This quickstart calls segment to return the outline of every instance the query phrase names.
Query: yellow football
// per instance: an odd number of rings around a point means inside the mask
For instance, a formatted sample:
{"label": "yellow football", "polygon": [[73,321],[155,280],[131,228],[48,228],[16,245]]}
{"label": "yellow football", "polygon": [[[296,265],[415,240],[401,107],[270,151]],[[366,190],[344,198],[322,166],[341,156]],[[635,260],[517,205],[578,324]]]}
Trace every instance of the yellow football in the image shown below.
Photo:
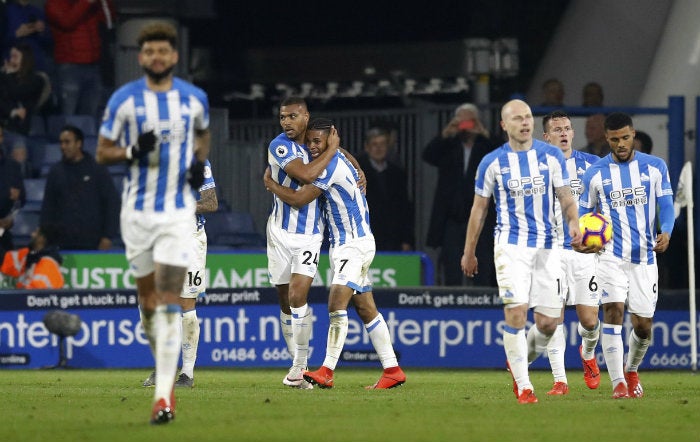
{"label": "yellow football", "polygon": [[612,238],[612,223],[609,218],[599,213],[592,212],[583,215],[579,219],[579,226],[583,235],[582,242],[583,246],[605,246]]}

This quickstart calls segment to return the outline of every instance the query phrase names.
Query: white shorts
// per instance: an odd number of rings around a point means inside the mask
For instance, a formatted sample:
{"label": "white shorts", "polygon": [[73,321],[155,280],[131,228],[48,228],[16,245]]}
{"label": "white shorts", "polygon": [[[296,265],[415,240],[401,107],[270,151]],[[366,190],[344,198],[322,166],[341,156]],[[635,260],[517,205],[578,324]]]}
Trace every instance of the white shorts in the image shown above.
{"label": "white shorts", "polygon": [[195,224],[192,240],[193,254],[180,298],[196,298],[206,291],[206,270],[207,238],[205,228],[197,229]]}
{"label": "white shorts", "polygon": [[331,247],[329,251],[330,267],[333,275],[331,283],[335,285],[342,285],[350,287],[359,293],[364,293],[372,290],[372,282],[369,277],[369,269],[374,257],[376,250],[375,240],[373,236],[364,237],[353,239],[343,245],[336,247]]}
{"label": "white shorts", "polygon": [[564,274],[562,289],[566,301],[566,305],[582,305],[596,307],[600,304],[600,294],[598,281],[595,275],[596,261],[596,255],[580,253],[573,250],[562,249],[561,254],[562,270]]}
{"label": "white shorts", "polygon": [[191,233],[194,223],[194,214],[183,211],[179,213],[147,213],[129,210],[122,210],[120,218],[122,238],[125,245],[126,257],[135,277],[139,278],[154,272],[156,263],[185,268],[188,268],[192,257]]}
{"label": "white shorts", "polygon": [[604,304],[618,302],[626,303],[627,311],[646,318],[652,318],[654,314],[658,295],[658,269],[656,264],[634,264],[623,260],[608,253],[598,254],[597,271],[597,278],[601,293],[601,302]]}
{"label": "white shorts", "polygon": [[269,280],[272,285],[289,284],[292,273],[299,274],[314,278],[317,272],[321,246],[323,239],[323,234],[315,234],[311,235],[291,233],[284,230],[273,224],[268,222],[267,229],[267,251]]}
{"label": "white shorts", "polygon": [[560,250],[556,248],[550,249],[543,249],[523,247],[510,244],[495,244],[494,249],[494,258],[500,297],[504,304],[528,304],[530,308],[542,307],[546,309],[559,310],[558,317],[563,304],[561,285],[562,274],[561,269]]}

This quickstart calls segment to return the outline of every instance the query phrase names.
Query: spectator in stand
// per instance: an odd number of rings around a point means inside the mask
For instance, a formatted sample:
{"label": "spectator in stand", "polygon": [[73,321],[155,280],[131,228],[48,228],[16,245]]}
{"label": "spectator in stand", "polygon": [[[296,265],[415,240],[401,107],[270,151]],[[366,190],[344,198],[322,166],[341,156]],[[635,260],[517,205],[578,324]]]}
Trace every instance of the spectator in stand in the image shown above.
{"label": "spectator in stand", "polygon": [[583,86],[582,93],[582,106],[587,107],[603,107],[603,102],[604,96],[602,87],[599,83],[595,82],[590,82]]}
{"label": "spectator in stand", "polygon": [[3,59],[8,57],[10,48],[14,45],[24,43],[29,45],[33,51],[37,69],[49,73],[53,73],[53,63],[51,51],[53,43],[51,34],[46,23],[44,11],[40,8],[31,4],[30,0],[10,0],[6,6],[6,19],[7,27],[5,28],[4,45],[2,53]]}
{"label": "spectator in stand", "polygon": [[480,272],[473,278],[465,279],[460,264],[468,220],[474,197],[474,181],[479,163],[486,154],[494,149],[495,145],[490,141],[488,132],[480,121],[478,108],[470,103],[464,103],[457,108],[453,117],[438,136],[431,140],[424,150],[422,156],[424,161],[438,168],[438,181],[435,193],[426,243],[429,247],[440,248],[438,260],[438,275],[440,284],[450,286],[472,285],[483,286],[496,286],[493,253],[493,229],[496,223],[494,206],[490,204],[482,235],[477,243],[476,255],[481,265]]}
{"label": "spectator in stand", "polygon": [[41,223],[54,222],[59,230],[58,243],[62,250],[109,250],[112,245],[112,239],[119,235],[120,198],[106,165],[97,164],[93,156],[83,150],[83,133],[79,128],[69,125],[62,128],[59,140],[63,156],[62,160],[51,167],[47,179],[40,220]]}
{"label": "spectator in stand", "polygon": [[56,243],[57,231],[55,227],[50,225],[41,225],[32,234],[29,247],[9,251],[4,254],[0,272],[16,279],[16,287],[20,289],[58,289],[64,287],[64,278],[60,269],[62,258]]}
{"label": "spectator in stand", "polygon": [[607,156],[610,152],[610,147],[606,139],[604,125],[605,119],[605,115],[601,114],[593,114],[586,119],[585,130],[585,136],[588,144],[580,150],[602,157]]}
{"label": "spectator in stand", "polygon": [[563,83],[558,78],[551,78],[542,83],[542,90],[543,100],[540,106],[553,106],[560,107],[564,106],[563,99],[564,101],[565,92]]}
{"label": "spectator in stand", "polygon": [[[358,156],[358,161],[366,176],[367,182],[367,191],[366,196],[372,216],[372,230],[375,237],[377,251],[409,251],[413,249],[414,243],[414,214],[412,204],[408,195],[408,182],[406,173],[402,168],[388,159],[390,151],[390,133],[382,127],[375,127],[368,130],[365,136],[364,149],[364,154]],[[397,219],[402,221],[397,224]]]}
{"label": "spectator in stand", "polygon": [[4,146],[4,132],[0,124],[0,256],[4,256],[4,252],[14,249],[12,234],[10,230],[12,226],[13,222],[14,213],[24,205],[26,200],[25,190],[19,164],[17,162],[6,156]]}
{"label": "spectator in stand", "polygon": [[111,28],[114,18],[112,0],[47,0],[45,5],[46,15],[54,37],[54,60],[56,64],[61,113],[65,115],[83,114],[97,116],[102,102],[103,89],[100,63],[102,52],[102,41],[100,29],[102,25]]}
{"label": "spectator in stand", "polygon": [[4,123],[7,130],[24,135],[29,134],[30,121],[39,104],[44,86],[44,81],[35,70],[34,56],[31,47],[25,43],[20,43],[11,47],[9,59],[5,63],[0,74],[0,118]]}
{"label": "spectator in stand", "polygon": [[29,158],[29,154],[27,146],[24,139],[17,139],[10,149],[10,157],[20,165],[20,169],[23,179],[30,179],[38,176],[38,171],[33,166]]}
{"label": "spectator in stand", "polygon": [[640,130],[636,130],[633,142],[633,148],[638,151],[640,151],[647,154],[651,154],[653,147],[653,142],[651,137],[647,133]]}

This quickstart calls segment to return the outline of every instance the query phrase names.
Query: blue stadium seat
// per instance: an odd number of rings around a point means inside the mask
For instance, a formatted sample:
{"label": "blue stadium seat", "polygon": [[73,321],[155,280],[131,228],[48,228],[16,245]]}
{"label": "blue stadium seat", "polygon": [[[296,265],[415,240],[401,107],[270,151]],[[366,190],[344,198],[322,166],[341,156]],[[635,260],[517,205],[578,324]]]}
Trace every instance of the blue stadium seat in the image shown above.
{"label": "blue stadium seat", "polygon": [[83,150],[88,153],[95,158],[96,154],[98,138],[97,136],[85,136],[84,139],[83,146]]}
{"label": "blue stadium seat", "polygon": [[126,163],[122,162],[118,163],[107,165],[107,167],[111,175],[113,175],[124,176],[127,172],[127,167]]}
{"label": "blue stadium seat", "polygon": [[205,227],[209,244],[233,247],[263,247],[265,244],[265,238],[256,231],[252,214],[248,212],[233,210],[229,211],[220,211],[204,215],[206,219]]}
{"label": "blue stadium seat", "polygon": [[62,159],[62,153],[59,143],[47,143],[44,147],[43,151],[43,155],[40,164],[41,172],[41,176],[43,177],[47,176],[50,169],[52,165],[56,163]]}
{"label": "blue stadium seat", "polygon": [[27,247],[31,239],[31,235],[38,226],[39,224],[40,215],[39,211],[31,210],[26,210],[22,209],[15,215],[13,227],[11,229],[13,237],[15,248]]}
{"label": "blue stadium seat", "polygon": [[114,183],[118,193],[121,195],[124,185],[123,181],[126,175],[122,174],[111,174],[112,179]]}
{"label": "blue stadium seat", "polygon": [[46,179],[45,177],[25,179],[24,184],[26,196],[26,202],[23,210],[40,210],[44,196],[45,191]]}
{"label": "blue stadium seat", "polygon": [[257,249],[266,249],[266,239],[261,235],[256,232],[246,232],[244,233],[223,233],[216,236],[213,241],[213,244],[217,246],[224,246],[234,248]]}
{"label": "blue stadium seat", "polygon": [[46,137],[46,122],[44,116],[35,114],[31,116],[30,123],[30,128],[28,134],[31,137],[37,136],[40,137]]}
{"label": "blue stadium seat", "polygon": [[50,115],[47,119],[46,125],[47,127],[47,136],[53,141],[58,141],[61,128],[66,125],[72,125],[78,127],[83,133],[85,137],[93,137],[97,136],[97,123],[94,117],[90,115]]}

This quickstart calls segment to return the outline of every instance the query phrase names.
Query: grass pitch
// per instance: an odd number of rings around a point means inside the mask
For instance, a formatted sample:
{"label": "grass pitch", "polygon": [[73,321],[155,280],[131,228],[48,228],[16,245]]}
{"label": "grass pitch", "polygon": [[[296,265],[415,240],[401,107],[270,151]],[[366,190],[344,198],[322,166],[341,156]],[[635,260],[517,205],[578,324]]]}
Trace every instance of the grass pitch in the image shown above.
{"label": "grass pitch", "polygon": [[0,377],[0,441],[189,441],[363,441],[564,441],[579,440],[590,442],[620,440],[649,441],[700,441],[700,376],[681,371],[639,372],[646,396],[642,399],[612,400],[610,384],[606,372],[599,390],[587,390],[580,371],[569,370],[570,394],[554,398],[546,395],[552,383],[551,372],[537,371],[530,374],[539,399],[539,404],[519,405],[511,392],[511,376],[504,370],[470,370],[406,369],[407,383],[399,388],[381,391],[366,391],[363,386],[375,383],[381,369],[340,368],[336,373],[334,389],[302,391],[283,386],[280,381],[287,372],[283,369],[196,369],[194,389],[178,389],[177,417],[173,423],[165,426],[148,425],[153,389],[140,387],[150,370],[5,370]]}

